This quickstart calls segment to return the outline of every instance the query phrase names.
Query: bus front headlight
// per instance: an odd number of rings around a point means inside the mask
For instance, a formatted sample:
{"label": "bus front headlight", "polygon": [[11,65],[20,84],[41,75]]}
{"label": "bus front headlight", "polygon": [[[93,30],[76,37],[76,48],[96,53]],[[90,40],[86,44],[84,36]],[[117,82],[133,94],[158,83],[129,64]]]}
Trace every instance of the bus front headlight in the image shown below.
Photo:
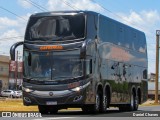
{"label": "bus front headlight", "polygon": [[23,87],[23,89],[22,87],[23,91],[27,92],[31,92],[34,91],[29,88],[27,88]]}
{"label": "bus front headlight", "polygon": [[78,92],[79,92],[81,88],[79,87],[77,87],[71,90]]}

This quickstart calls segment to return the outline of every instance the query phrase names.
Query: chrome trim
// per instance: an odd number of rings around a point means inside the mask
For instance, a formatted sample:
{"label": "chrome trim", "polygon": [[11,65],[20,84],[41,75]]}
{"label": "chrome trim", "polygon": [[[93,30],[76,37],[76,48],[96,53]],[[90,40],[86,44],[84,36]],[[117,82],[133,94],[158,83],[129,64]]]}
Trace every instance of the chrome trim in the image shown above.
{"label": "chrome trim", "polygon": [[[52,97],[53,98],[54,97],[58,97],[73,93],[77,92],[76,91],[75,89],[77,88],[78,87],[68,90],[57,91],[39,91],[35,90],[32,92],[31,93],[31,94],[44,97]],[[85,84],[82,86],[78,86],[80,87],[80,91],[85,88],[91,83],[89,82]],[[49,95],[50,92],[54,93],[53,94],[52,96]]]}

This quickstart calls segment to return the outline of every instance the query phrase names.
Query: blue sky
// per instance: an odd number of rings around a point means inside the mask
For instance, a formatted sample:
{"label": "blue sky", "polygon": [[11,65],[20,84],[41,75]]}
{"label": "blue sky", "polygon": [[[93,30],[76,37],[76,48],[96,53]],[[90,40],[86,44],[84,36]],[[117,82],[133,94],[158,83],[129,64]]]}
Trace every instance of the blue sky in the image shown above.
{"label": "blue sky", "polygon": [[[160,29],[160,5],[159,7],[160,1],[158,0],[104,0],[0,0],[0,54],[4,54],[9,55],[9,49],[12,44],[18,41],[22,41],[28,19],[31,14],[48,10],[48,11],[63,10],[70,10],[74,9],[87,10],[91,10],[102,13],[103,14],[114,19],[129,25],[140,30],[144,31],[146,35],[148,45],[146,46],[148,47],[149,73],[151,72],[155,72],[155,33],[156,29]],[[41,8],[39,9],[33,5],[35,3],[43,7],[46,9]],[[17,15],[14,15],[10,13],[3,9],[6,9],[12,12]],[[14,36],[19,38],[14,38],[10,39],[10,37],[14,37]],[[101,7],[102,6],[107,9],[106,10]],[[66,5],[69,4],[70,6]],[[15,16],[18,15],[19,17]]]}

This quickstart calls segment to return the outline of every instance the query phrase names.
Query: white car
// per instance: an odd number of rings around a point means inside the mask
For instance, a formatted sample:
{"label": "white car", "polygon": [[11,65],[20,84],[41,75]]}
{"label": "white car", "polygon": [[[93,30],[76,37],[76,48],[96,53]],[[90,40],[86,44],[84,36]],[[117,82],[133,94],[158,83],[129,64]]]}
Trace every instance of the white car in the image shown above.
{"label": "white car", "polygon": [[1,96],[4,97],[13,97],[13,95],[14,91],[12,90],[5,90],[1,91]]}
{"label": "white car", "polygon": [[22,96],[22,92],[20,91],[14,91],[13,96],[15,98],[21,98]]}

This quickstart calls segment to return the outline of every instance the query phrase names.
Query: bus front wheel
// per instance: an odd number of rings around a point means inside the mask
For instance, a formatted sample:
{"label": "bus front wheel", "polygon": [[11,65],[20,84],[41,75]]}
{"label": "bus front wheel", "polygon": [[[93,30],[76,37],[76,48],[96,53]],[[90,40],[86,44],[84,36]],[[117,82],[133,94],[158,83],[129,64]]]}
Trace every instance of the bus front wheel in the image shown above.
{"label": "bus front wheel", "polygon": [[108,102],[108,98],[107,94],[105,94],[103,95],[102,108],[102,112],[106,112],[107,110]]}
{"label": "bus front wheel", "polygon": [[58,109],[54,106],[50,106],[42,105],[38,105],[39,112],[42,114],[49,114],[47,113],[52,114],[54,114],[58,112]]}
{"label": "bus front wheel", "polygon": [[93,113],[97,113],[100,112],[101,103],[102,99],[101,101],[101,96],[100,91],[97,91],[95,98],[95,104],[93,105],[92,106],[90,111]]}
{"label": "bus front wheel", "polygon": [[48,111],[47,106],[43,105],[38,105],[39,112],[42,114],[48,114]]}

